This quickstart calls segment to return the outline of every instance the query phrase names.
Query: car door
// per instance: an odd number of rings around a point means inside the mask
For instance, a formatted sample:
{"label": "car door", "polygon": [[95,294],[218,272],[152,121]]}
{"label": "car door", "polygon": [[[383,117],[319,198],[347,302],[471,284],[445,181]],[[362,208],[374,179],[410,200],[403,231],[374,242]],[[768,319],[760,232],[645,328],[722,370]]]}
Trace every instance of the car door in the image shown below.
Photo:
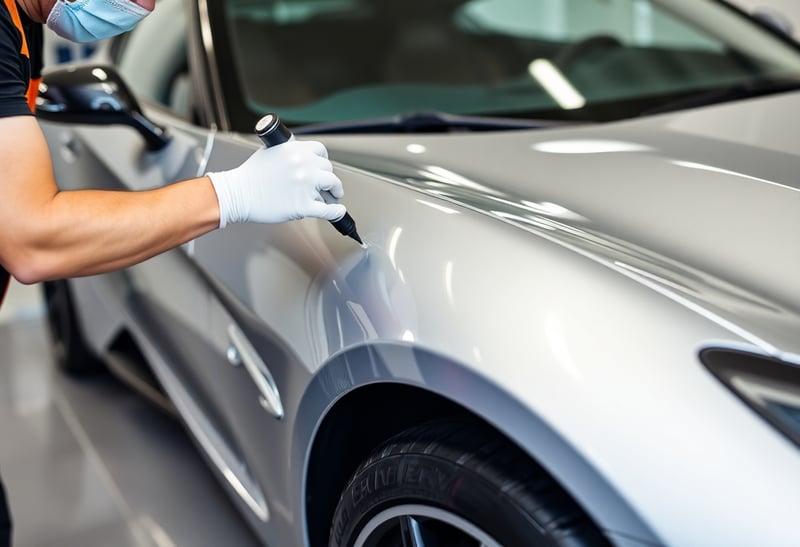
{"label": "car door", "polygon": [[[128,34],[111,43],[113,69],[106,60],[81,67],[64,68],[73,97],[91,97],[97,113],[87,110],[77,124],[68,116],[59,117],[59,108],[50,113],[40,112],[41,124],[50,147],[58,185],[65,190],[89,188],[138,191],[155,188],[203,174],[216,131],[193,124],[187,60],[185,12],[181,0],[160,0],[158,9]],[[230,426],[218,410],[226,395],[224,374],[228,369],[221,367],[209,345],[209,291],[207,280],[192,260],[193,241],[124,270],[76,280],[96,296],[92,299],[110,310],[138,344],[178,410],[210,458],[237,490],[241,490],[241,457],[230,434]],[[119,119],[130,119],[132,112],[140,122],[137,128],[102,119],[111,109]],[[112,105],[110,109],[97,108],[96,102]],[[152,43],[159,42],[157,55],[153,54]],[[81,89],[79,81],[84,76],[88,82]],[[52,84],[58,73],[48,76]],[[164,129],[163,147],[159,134]]]}
{"label": "car door", "polygon": [[[268,498],[280,497],[287,487],[285,468],[274,464],[285,461],[287,432],[292,430],[286,422],[286,402],[295,400],[293,389],[300,390],[311,373],[303,367],[310,360],[306,344],[293,344],[292,335],[303,330],[302,304],[310,280],[297,254],[280,244],[291,240],[297,228],[293,223],[277,225],[236,224],[205,235],[195,242],[194,260],[207,277],[212,293],[209,304],[209,338],[211,358],[235,373],[219,385],[228,392],[219,409],[228,419],[243,456],[242,481],[247,487],[243,497],[255,514],[265,521],[269,518]],[[228,169],[240,164],[258,147],[257,141],[249,143],[233,136],[218,135],[208,166],[209,171]],[[281,321],[265,321],[264,310],[280,313]]]}

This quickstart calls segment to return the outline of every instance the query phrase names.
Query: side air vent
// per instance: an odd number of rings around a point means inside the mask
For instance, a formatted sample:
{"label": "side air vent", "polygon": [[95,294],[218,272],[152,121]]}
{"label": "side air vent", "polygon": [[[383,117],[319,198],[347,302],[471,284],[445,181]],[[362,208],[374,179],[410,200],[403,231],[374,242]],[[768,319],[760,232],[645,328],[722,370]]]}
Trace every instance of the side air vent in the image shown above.
{"label": "side air vent", "polygon": [[758,414],[796,444],[800,447],[800,364],[740,351],[724,349],[708,349],[702,351],[700,355],[701,360],[711,373]]}

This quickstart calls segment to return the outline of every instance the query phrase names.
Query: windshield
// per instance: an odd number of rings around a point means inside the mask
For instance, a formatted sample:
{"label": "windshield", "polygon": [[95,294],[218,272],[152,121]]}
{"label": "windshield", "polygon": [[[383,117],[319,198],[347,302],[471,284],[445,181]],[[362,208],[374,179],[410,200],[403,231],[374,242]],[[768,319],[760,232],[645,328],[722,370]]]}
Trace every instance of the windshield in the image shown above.
{"label": "windshield", "polygon": [[796,45],[762,28],[735,10],[714,0],[227,0],[215,6],[212,21],[233,127],[248,130],[263,112],[274,111],[290,124],[328,123],[430,111],[459,115],[597,121],[631,117],[691,94],[723,87],[769,81],[800,81],[800,54]]}

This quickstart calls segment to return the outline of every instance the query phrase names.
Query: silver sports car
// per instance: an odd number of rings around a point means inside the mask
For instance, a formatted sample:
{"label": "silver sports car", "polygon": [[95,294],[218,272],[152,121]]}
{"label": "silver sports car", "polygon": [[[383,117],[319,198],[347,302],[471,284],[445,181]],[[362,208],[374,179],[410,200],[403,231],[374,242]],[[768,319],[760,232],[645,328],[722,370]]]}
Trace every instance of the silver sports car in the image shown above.
{"label": "silver sports car", "polygon": [[178,414],[258,537],[271,546],[653,545],[800,546],[800,233],[800,48],[788,37],[722,2],[709,0],[161,0],[153,14],[91,64],[55,69],[45,76],[38,108],[62,189],[92,186],[141,190],[236,166],[260,146],[253,124],[267,112],[277,113],[297,136],[326,144],[367,250],[319,220],[226,227],[122,272],[46,284],[49,316],[61,366],[77,374],[103,363],[153,399]]}

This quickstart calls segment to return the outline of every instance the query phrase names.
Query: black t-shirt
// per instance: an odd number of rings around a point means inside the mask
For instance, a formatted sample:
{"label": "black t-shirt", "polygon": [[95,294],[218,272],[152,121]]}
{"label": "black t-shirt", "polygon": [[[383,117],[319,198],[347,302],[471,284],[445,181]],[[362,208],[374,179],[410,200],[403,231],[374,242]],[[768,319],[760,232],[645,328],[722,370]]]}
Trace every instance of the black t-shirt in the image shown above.
{"label": "black t-shirt", "polygon": [[32,114],[27,104],[26,93],[30,80],[41,76],[43,39],[42,25],[31,21],[22,8],[17,9],[21,23],[26,35],[30,59],[20,53],[22,46],[22,35],[15,25],[11,15],[5,3],[0,3],[0,117]]}
{"label": "black t-shirt", "polygon": [[[43,38],[42,25],[31,21],[23,10],[17,6],[19,17],[27,42],[29,58],[22,54],[22,35],[13,20],[6,3],[2,2],[0,6],[0,117],[24,115],[32,115],[26,96],[30,80],[41,77]],[[9,279],[9,275],[4,268],[0,265],[0,305],[3,300]]]}

